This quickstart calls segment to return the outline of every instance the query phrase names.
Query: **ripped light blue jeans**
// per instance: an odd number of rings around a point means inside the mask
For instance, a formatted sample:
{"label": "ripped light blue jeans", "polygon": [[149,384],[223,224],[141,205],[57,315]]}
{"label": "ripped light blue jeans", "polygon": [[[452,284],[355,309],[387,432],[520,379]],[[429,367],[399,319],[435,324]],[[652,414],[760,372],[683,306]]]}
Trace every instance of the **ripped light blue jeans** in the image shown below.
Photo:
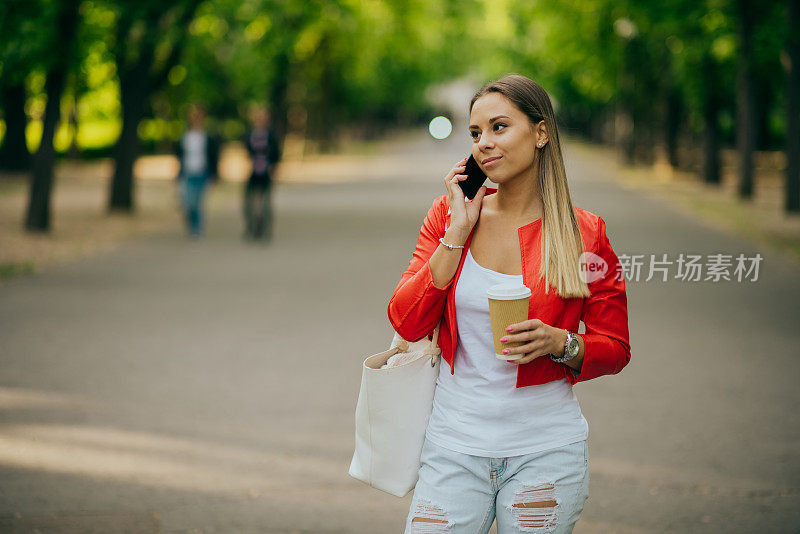
{"label": "ripped light blue jeans", "polygon": [[571,533],[582,512],[589,488],[588,447],[586,440],[527,455],[503,458],[480,457],[454,452],[436,445],[426,439],[422,450],[419,477],[406,523],[405,534],[487,534],[496,517],[498,534],[519,533]]}

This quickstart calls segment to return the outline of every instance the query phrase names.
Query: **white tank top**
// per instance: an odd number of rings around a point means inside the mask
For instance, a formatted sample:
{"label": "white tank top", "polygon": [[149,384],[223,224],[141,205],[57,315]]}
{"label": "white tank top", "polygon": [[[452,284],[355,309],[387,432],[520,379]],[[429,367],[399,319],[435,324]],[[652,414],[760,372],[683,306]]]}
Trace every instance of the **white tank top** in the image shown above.
{"label": "white tank top", "polygon": [[582,413],[571,385],[565,378],[544,384],[516,388],[517,365],[495,358],[486,291],[491,285],[515,281],[523,284],[522,275],[504,274],[479,266],[469,250],[455,289],[455,301],[458,335],[454,376],[448,364],[442,360],[426,437],[437,445],[461,453],[479,456],[500,458],[529,454],[584,440],[588,437],[588,424]]}

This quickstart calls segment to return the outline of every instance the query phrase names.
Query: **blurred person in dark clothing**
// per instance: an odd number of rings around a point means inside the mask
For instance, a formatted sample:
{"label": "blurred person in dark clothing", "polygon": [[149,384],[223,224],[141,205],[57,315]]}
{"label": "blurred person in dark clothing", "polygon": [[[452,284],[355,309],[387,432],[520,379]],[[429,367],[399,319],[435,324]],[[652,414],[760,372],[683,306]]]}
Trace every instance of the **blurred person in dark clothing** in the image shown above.
{"label": "blurred person in dark clothing", "polygon": [[252,162],[252,172],[244,189],[244,195],[245,239],[264,239],[268,242],[272,237],[273,216],[271,202],[272,176],[275,164],[280,160],[281,155],[276,138],[270,128],[269,111],[264,106],[257,106],[252,109],[250,117],[252,128],[246,135],[244,141]]}
{"label": "blurred person in dark clothing", "polygon": [[178,183],[181,188],[181,197],[189,237],[197,238],[202,235],[204,227],[204,200],[207,184],[217,182],[218,176],[219,143],[215,136],[208,133],[205,127],[206,114],[204,108],[198,105],[192,105],[189,111],[188,118],[189,127],[176,145],[176,153],[180,162],[180,171],[178,177]]}

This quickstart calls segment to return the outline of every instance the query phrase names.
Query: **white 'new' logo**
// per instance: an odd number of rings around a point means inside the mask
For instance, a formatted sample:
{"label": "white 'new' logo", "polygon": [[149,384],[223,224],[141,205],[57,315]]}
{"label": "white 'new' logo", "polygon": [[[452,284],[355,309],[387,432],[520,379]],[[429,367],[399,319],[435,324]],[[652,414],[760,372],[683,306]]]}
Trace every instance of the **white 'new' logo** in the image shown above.
{"label": "white 'new' logo", "polygon": [[591,252],[583,252],[579,259],[579,273],[583,281],[587,283],[591,283],[604,277],[608,270],[608,264],[603,258],[598,255]]}

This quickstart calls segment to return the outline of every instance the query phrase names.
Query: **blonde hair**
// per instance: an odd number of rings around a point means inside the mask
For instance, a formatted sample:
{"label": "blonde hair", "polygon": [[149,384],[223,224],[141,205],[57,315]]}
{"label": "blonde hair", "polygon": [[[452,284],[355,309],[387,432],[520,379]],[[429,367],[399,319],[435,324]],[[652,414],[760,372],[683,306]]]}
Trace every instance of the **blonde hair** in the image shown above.
{"label": "blonde hair", "polygon": [[478,98],[492,92],[501,93],[529,118],[532,128],[544,119],[549,141],[539,150],[537,183],[543,205],[541,254],[539,281],[544,277],[546,294],[551,284],[561,298],[587,297],[591,294],[586,281],[581,277],[579,259],[585,249],[570,195],[555,116],[549,95],[539,84],[524,76],[517,74],[509,74],[484,86],[472,97],[469,108],[470,113]]}

